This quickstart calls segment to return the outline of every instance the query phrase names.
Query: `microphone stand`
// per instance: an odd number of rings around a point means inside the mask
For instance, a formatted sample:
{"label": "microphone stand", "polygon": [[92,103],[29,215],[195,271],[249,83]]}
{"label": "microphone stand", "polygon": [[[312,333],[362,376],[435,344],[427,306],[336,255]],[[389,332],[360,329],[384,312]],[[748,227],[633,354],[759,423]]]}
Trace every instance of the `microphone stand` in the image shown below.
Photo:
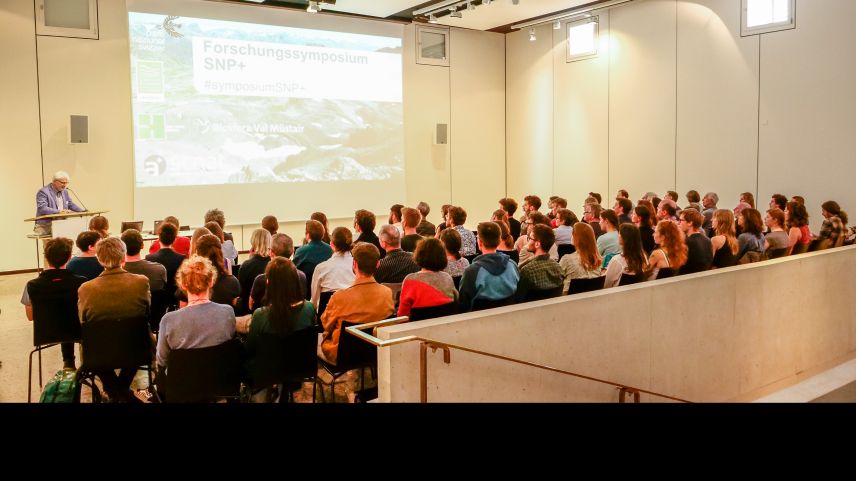
{"label": "microphone stand", "polygon": [[70,191],[78,201],[84,209],[84,210],[88,211],[84,204],[77,194],[71,188],[67,187],[65,188]]}

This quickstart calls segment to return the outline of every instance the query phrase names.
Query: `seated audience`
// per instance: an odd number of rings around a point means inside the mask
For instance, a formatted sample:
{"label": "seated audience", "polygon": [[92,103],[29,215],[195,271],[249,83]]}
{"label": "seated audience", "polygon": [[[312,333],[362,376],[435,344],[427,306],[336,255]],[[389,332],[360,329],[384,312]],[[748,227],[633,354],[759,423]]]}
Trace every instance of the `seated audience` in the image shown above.
{"label": "seated audience", "polygon": [[[527,262],[534,258],[534,253],[528,250],[529,242],[529,236],[534,225],[545,225],[549,227],[550,223],[546,215],[536,211],[532,211],[529,215],[529,219],[525,233],[519,237],[515,243],[515,250],[519,252],[518,262],[518,266],[521,267]],[[559,261],[558,246],[553,244],[549,252],[550,258],[556,261]]]}
{"label": "seated audience", "polygon": [[740,194],[740,198],[739,203],[743,203],[748,204],[748,208],[755,208],[755,205],[754,194],[750,192],[745,192]]}
{"label": "seated audience", "polygon": [[771,198],[769,205],[769,209],[777,208],[784,212],[787,207],[787,203],[788,201],[787,197],[781,194],[774,194]]}
{"label": "seated audience", "polygon": [[518,207],[517,202],[511,198],[504,198],[499,200],[500,208],[506,212],[511,236],[516,240],[521,234],[521,223],[513,217]]}
{"label": "seated audience", "polygon": [[539,212],[542,202],[539,196],[533,195],[528,195],[524,197],[523,214],[520,219],[521,227],[521,235],[522,235],[528,232],[528,227],[530,224],[530,214],[532,213]]}
{"label": "seated audience", "polygon": [[204,226],[213,235],[217,237],[220,241],[223,252],[224,264],[226,271],[230,274],[232,274],[232,267],[235,265],[238,254],[237,250],[231,241],[225,240],[224,233],[222,229],[218,223],[214,221],[209,221]]}
{"label": "seated audience", "polygon": [[597,239],[604,233],[600,225],[600,216],[603,210],[601,206],[596,203],[596,199],[590,198],[586,200],[584,207],[584,214],[583,221],[589,224],[593,230]]}
{"label": "seated audience", "polygon": [[604,267],[606,267],[612,257],[620,253],[619,236],[618,228],[619,228],[618,218],[614,211],[608,209],[601,213],[600,226],[604,234],[597,238],[597,245],[599,254],[604,258]]}
{"label": "seated audience", "polygon": [[736,220],[741,230],[741,234],[737,237],[739,249],[738,253],[736,257],[739,262],[746,262],[750,259],[743,257],[750,253],[758,253],[758,257],[765,252],[763,230],[763,222],[759,211],[753,208],[743,210]]}
{"label": "seated audience", "polygon": [[572,232],[573,225],[578,222],[576,215],[570,210],[565,208],[557,209],[557,226],[554,230],[556,245],[573,245]]}
{"label": "seated audience", "polygon": [[462,313],[472,311],[474,300],[481,299],[496,301],[509,299],[515,294],[520,277],[517,266],[508,256],[495,251],[500,242],[500,227],[494,222],[483,222],[478,225],[478,244],[482,254],[474,259],[473,264],[466,268],[460,282],[459,289],[459,299]]}
{"label": "seated audience", "polygon": [[[196,254],[206,258],[212,263],[217,272],[217,276],[210,296],[210,300],[215,303],[228,305],[236,309],[239,305],[241,291],[240,284],[237,278],[229,273],[225,270],[221,244],[219,239],[212,234],[207,234],[199,238],[196,248]],[[186,299],[182,299],[181,307],[187,305]],[[182,297],[186,297],[186,293],[182,292]]]}
{"label": "seated audience", "polygon": [[711,240],[699,231],[704,221],[704,215],[693,209],[686,209],[681,212],[680,227],[685,235],[685,241],[687,246],[688,252],[687,262],[680,269],[680,274],[688,274],[709,270],[713,260],[713,250],[711,246]]}
{"label": "seated audience", "polygon": [[388,224],[392,225],[398,229],[400,235],[404,235],[403,227],[401,224],[403,216],[402,210],[404,206],[400,204],[394,204],[390,209]]}
{"label": "seated audience", "polygon": [[225,231],[225,227],[226,223],[224,212],[218,208],[214,208],[206,212],[204,219],[204,223],[206,224],[213,221],[217,223],[223,232],[223,236],[225,241],[229,241],[233,243],[234,241],[232,234]]}
{"label": "seated audience", "polygon": [[[44,256],[47,267],[34,279],[28,281],[23,291],[21,302],[25,307],[25,313],[28,320],[33,322],[34,316],[40,319],[46,315],[64,307],[76,312],[78,301],[78,289],[87,279],[66,269],[72,250],[72,243],[70,239],[59,237],[44,241]],[[61,350],[64,369],[75,369],[74,342],[61,343]],[[69,332],[79,332],[78,326],[69,326]],[[91,233],[97,236],[94,231],[85,231]]]}
{"label": "seated audience", "polygon": [[440,240],[443,244],[446,252],[447,264],[443,271],[447,273],[453,278],[462,276],[464,271],[470,264],[468,260],[460,255],[461,241],[460,234],[453,229],[447,229],[440,233]]}
{"label": "seated audience", "polygon": [[264,274],[267,265],[271,259],[270,250],[272,236],[268,230],[262,228],[253,230],[250,240],[251,246],[248,259],[243,262],[240,266],[237,273],[237,277],[241,287],[240,298],[241,296],[240,306],[237,312],[242,314],[250,312],[249,305],[253,283],[258,276]]}
{"label": "seated audience", "polygon": [[178,269],[186,258],[185,256],[175,251],[173,247],[176,241],[178,229],[174,224],[164,222],[160,227],[158,237],[160,244],[160,248],[156,253],[145,256],[147,261],[155,262],[161,264],[166,269],[166,283],[165,290],[174,296],[177,290],[176,276]]}
{"label": "seated audience", "polygon": [[401,283],[407,275],[416,272],[420,270],[419,266],[414,262],[412,253],[406,252],[400,249],[400,234],[397,228],[392,225],[385,225],[381,227],[380,236],[381,247],[387,252],[374,273],[374,278],[380,283]]}
{"label": "seated audience", "polygon": [[679,199],[679,194],[676,192],[671,190],[666,192],[664,201],[666,199],[667,199],[671,200],[676,206]]}
{"label": "seated audience", "polygon": [[407,275],[403,281],[397,316],[409,316],[412,308],[418,308],[431,307],[449,304],[458,300],[458,294],[451,276],[442,270],[448,265],[444,246],[440,240],[433,238],[426,238],[418,245],[414,254],[414,260],[421,267],[421,271]]}
{"label": "seated audience", "polygon": [[701,204],[701,198],[699,192],[695,190],[691,190],[687,192],[686,197],[688,204],[688,205],[695,204]]}
{"label": "seated audience", "polygon": [[102,237],[98,232],[92,231],[84,231],[79,234],[76,240],[76,246],[82,251],[80,255],[71,259],[68,263],[67,268],[69,272],[83,277],[89,280],[96,278],[103,270],[96,257],[96,244]]}
{"label": "seated audience", "polygon": [[[318,356],[335,365],[337,358],[340,329],[343,321],[358,323],[376,322],[389,317],[394,311],[392,292],[388,287],[379,284],[373,276],[378,266],[379,252],[372,244],[362,243],[355,246],[352,250],[355,280],[352,286],[338,291],[332,296],[321,318],[324,331],[319,337],[319,345]],[[386,225],[382,229],[398,232],[394,226]]]}
{"label": "seated audience", "polygon": [[617,192],[616,198],[617,197],[621,197],[629,199],[630,197],[628,191],[624,189],[619,189]]}
{"label": "seated audience", "polygon": [[769,230],[764,239],[764,247],[766,252],[782,249],[789,249],[789,240],[788,233],[784,231],[785,225],[785,215],[783,211],[777,208],[774,208],[767,211],[765,219],[765,223]]}
{"label": "seated audience", "polygon": [[550,227],[554,229],[558,227],[560,224],[558,217],[558,211],[561,209],[567,209],[568,203],[566,199],[559,197],[551,198],[550,204],[550,213],[547,215],[550,220]]}
{"label": "seated audience", "polygon": [[437,229],[434,237],[440,236],[438,234],[447,228],[448,218],[448,211],[452,206],[447,204],[441,205],[442,222],[437,225]]}
{"label": "seated audience", "polygon": [[418,210],[406,207],[402,209],[402,226],[404,234],[401,240],[401,249],[407,252],[414,252],[416,248],[417,243],[422,240],[422,236],[417,233],[418,226],[421,221],[421,215]]}
{"label": "seated audience", "polygon": [[644,251],[648,256],[655,248],[653,220],[647,201],[643,201],[640,205],[637,205],[633,211],[632,221],[639,229]]}
{"label": "seated audience", "polygon": [[493,221],[500,227],[501,233],[501,241],[496,251],[509,256],[515,263],[519,263],[519,253],[515,248],[515,243],[510,233],[510,229],[507,223],[498,219],[497,221]]}
{"label": "seated audience", "polygon": [[290,260],[284,257],[275,257],[267,265],[264,273],[258,277],[264,276],[267,284],[263,300],[246,324],[239,323],[239,332],[247,332],[245,370],[250,380],[256,378],[258,369],[256,357],[259,343],[262,335],[269,334],[284,338],[296,332],[316,325],[315,308],[312,303],[304,300],[304,294],[299,281],[299,271]]}
{"label": "seated audience", "polygon": [[[310,220],[306,222],[305,229],[304,245],[298,248],[294,256],[294,265],[305,274],[308,285],[311,286],[314,271],[317,265],[331,257],[333,253],[332,248],[326,243],[322,241],[325,232],[323,224],[315,220]],[[308,295],[311,295],[311,288]]]}
{"label": "seated audience", "polygon": [[602,198],[601,194],[594,192],[589,192],[587,197],[593,198],[595,199],[597,204],[600,205],[602,204]]}
{"label": "seated audience", "polygon": [[140,255],[143,245],[142,235],[136,229],[129,229],[122,233],[121,239],[124,243],[126,247],[126,255],[124,269],[133,274],[138,274],[146,276],[149,281],[149,285],[152,293],[164,290],[166,286],[167,278],[167,272],[164,266],[158,263],[142,259]]}
{"label": "seated audience", "polygon": [[[189,247],[189,255],[196,254],[196,246],[198,242],[199,238],[205,235],[213,235],[211,231],[204,227],[199,228],[195,229],[191,237]],[[225,261],[224,266],[225,268]]]}
{"label": "seated audience", "polygon": [[677,217],[678,213],[677,209],[677,205],[671,198],[667,198],[662,200],[659,204],[657,214],[656,216],[658,221],[661,220],[669,220],[676,223],[678,222]]}
{"label": "seated audience", "polygon": [[[279,233],[272,236],[270,254],[270,258],[273,259],[280,257],[290,260],[294,252],[293,241],[287,234]],[[252,287],[248,307],[250,311],[262,305],[262,300],[266,291],[266,281],[265,274],[263,273],[256,277]],[[305,298],[308,297],[307,288],[306,275],[301,271],[297,269],[300,291]]]}
{"label": "seated audience", "polygon": [[427,217],[430,212],[430,206],[425,202],[419,202],[416,207],[421,216],[421,220],[416,230],[419,235],[425,237],[431,237],[435,236],[436,226],[427,220]]}
{"label": "seated audience", "polygon": [[327,260],[317,265],[313,275],[311,287],[311,301],[313,306],[320,309],[320,297],[323,292],[332,292],[347,288],[353,284],[355,275],[352,269],[353,264],[352,249],[352,233],[346,227],[338,227],[332,231],[331,244],[333,255]]}
{"label": "seated audience", "polygon": [[[794,195],[791,200],[801,205],[805,205],[805,200],[803,196]],[[786,208],[783,210],[787,210],[787,205]]]}
{"label": "seated audience", "polygon": [[[806,251],[811,241],[811,233],[809,229],[809,216],[804,205],[796,202],[789,202],[785,214],[789,240],[789,255],[795,253]],[[796,249],[799,245],[799,250]]]}
{"label": "seated audience", "polygon": [[635,275],[641,277],[644,281],[645,270],[648,265],[647,258],[642,247],[641,238],[638,228],[632,224],[626,223],[620,225],[619,232],[619,242],[621,249],[621,253],[612,257],[607,267],[604,284],[604,288],[619,286],[622,275]]}
{"label": "seated audience", "polygon": [[532,226],[527,249],[534,254],[533,258],[520,267],[519,274],[520,279],[517,287],[516,296],[518,302],[524,301],[531,291],[557,289],[563,287],[563,272],[557,261],[550,258],[549,253],[555,242],[555,234],[549,225],[538,224]]}
{"label": "seated audience", "polygon": [[109,229],[109,222],[107,218],[100,215],[96,215],[89,220],[88,230],[97,232],[102,239],[106,238],[110,235],[108,231]]}
{"label": "seated audience", "polygon": [[[78,290],[78,307],[79,317],[82,323],[145,317],[149,311],[151,300],[149,281],[147,276],[129,273],[122,268],[125,263],[126,247],[120,239],[115,237],[107,237],[96,244],[96,257],[105,270],[97,278],[83,283]],[[129,388],[138,368],[122,368],[118,377],[112,369],[94,373],[100,378],[105,391],[111,400],[126,402],[135,399]]]}
{"label": "seated audience", "polygon": [[[160,229],[168,223],[173,225],[176,230],[176,238],[171,246],[174,251],[186,257],[191,253],[191,239],[178,235],[180,224],[178,218],[171,216],[167,216],[162,222],[155,233],[159,235]],[[149,249],[149,254],[154,254],[161,248],[160,239],[153,242]],[[211,233],[206,230],[206,233]]]}
{"label": "seated audience", "polygon": [[817,237],[817,249],[819,250],[834,247],[839,247],[843,245],[847,232],[846,226],[848,219],[846,212],[842,210],[837,202],[833,201],[827,201],[822,204],[822,215],[824,219],[821,229]]}
{"label": "seated audience", "polygon": [[323,225],[324,229],[324,234],[322,237],[323,242],[329,245],[331,241],[330,233],[331,233],[328,220],[326,216],[323,212],[315,212],[310,216],[310,220],[315,220],[319,222]]}
{"label": "seated audience", "polygon": [[382,250],[378,236],[374,232],[376,225],[376,216],[368,210],[360,209],[355,212],[354,227],[355,232],[359,234],[354,243],[366,242],[375,245],[381,253],[381,259],[385,255],[385,251]]}
{"label": "seated audience", "polygon": [[719,198],[715,192],[707,192],[702,200],[702,207],[705,209],[701,212],[704,218],[704,221],[702,225],[703,232],[708,238],[712,237],[711,223],[713,214],[718,208],[717,206]]}
{"label": "seated audience", "polygon": [[448,221],[448,227],[453,228],[460,234],[462,241],[461,256],[471,256],[476,254],[477,246],[475,237],[472,231],[466,229],[464,225],[467,218],[467,212],[461,207],[453,206],[449,208]]}
{"label": "seated audience", "polygon": [[279,226],[278,219],[272,215],[268,215],[262,218],[261,227],[269,232],[272,236],[277,234]]}
{"label": "seated audience", "polygon": [[[187,305],[179,310],[166,313],[161,320],[158,338],[156,359],[157,365],[168,376],[169,357],[172,350],[183,349],[198,349],[216,346],[228,341],[236,335],[236,321],[233,309],[229,306],[212,302],[209,296],[209,292],[215,284],[217,277],[217,270],[210,260],[202,256],[194,255],[182,264],[178,272],[178,285],[187,294],[188,300]],[[163,396],[165,383],[159,380],[158,389]]]}
{"label": "seated audience", "polygon": [[738,258],[739,246],[738,241],[735,235],[734,214],[730,211],[726,209],[718,209],[714,214],[712,221],[712,225],[715,235],[711,239],[711,247],[713,256],[712,263],[712,268],[722,268],[736,265]]}
{"label": "seated audience", "polygon": [[632,223],[631,214],[633,211],[633,205],[629,198],[623,197],[617,197],[615,204],[613,209],[617,216],[619,221],[619,225],[625,223]]}
{"label": "seated audience", "polygon": [[578,222],[572,229],[572,239],[576,249],[573,253],[563,256],[559,262],[563,278],[563,294],[567,294],[573,279],[587,279],[599,277],[602,271],[602,259],[598,252],[594,231],[587,222]]}
{"label": "seated audience", "polygon": [[648,260],[648,267],[646,270],[646,274],[650,280],[667,278],[674,276],[682,266],[686,264],[688,256],[688,251],[683,235],[678,227],[672,221],[660,221],[657,226],[654,232],[654,240],[658,246],[653,251]]}

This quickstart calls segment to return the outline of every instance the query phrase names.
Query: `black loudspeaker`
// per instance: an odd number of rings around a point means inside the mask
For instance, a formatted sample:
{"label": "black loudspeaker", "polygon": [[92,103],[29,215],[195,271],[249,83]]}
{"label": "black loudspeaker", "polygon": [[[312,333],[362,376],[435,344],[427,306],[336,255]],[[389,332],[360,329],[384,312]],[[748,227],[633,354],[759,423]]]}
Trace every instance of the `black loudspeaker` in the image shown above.
{"label": "black loudspeaker", "polygon": [[69,120],[69,143],[74,144],[85,144],[89,143],[88,115],[70,115]]}
{"label": "black loudspeaker", "polygon": [[444,145],[448,143],[448,124],[441,123],[436,124],[435,144],[440,145]]}

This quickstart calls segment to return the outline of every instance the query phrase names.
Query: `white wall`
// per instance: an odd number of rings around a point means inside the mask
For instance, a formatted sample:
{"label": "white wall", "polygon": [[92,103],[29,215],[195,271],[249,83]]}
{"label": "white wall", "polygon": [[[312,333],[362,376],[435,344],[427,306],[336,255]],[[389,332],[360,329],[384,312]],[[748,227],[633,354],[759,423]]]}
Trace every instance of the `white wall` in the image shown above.
{"label": "white wall", "polygon": [[[393,339],[413,335],[564,370],[694,402],[726,402],[754,400],[856,356],[856,300],[851,294],[856,282],[851,274],[856,266],[856,246],[793,257],[543,301],[382,328],[377,331],[379,339]],[[442,351],[428,352],[428,402],[618,402],[616,387],[452,349],[449,364],[444,363]],[[379,399],[383,402],[419,402],[419,342],[412,342],[379,349]],[[822,278],[827,282],[798,284],[792,280]],[[643,395],[643,401],[668,402],[665,398]]]}
{"label": "white wall", "polygon": [[[123,1],[99,1],[100,40],[34,36],[33,0],[0,1],[0,100],[5,114],[0,119],[0,166],[12,174],[0,196],[0,215],[6,228],[3,244],[5,254],[0,260],[0,272],[36,268],[35,243],[25,237],[33,228],[22,220],[35,214],[34,195],[56,169],[69,171],[73,187],[89,208],[108,209],[113,233],[117,231],[121,221],[133,219],[133,148],[127,10]],[[451,67],[430,67],[415,64],[414,26],[407,26],[404,45],[405,150],[407,197],[400,202],[413,206],[423,199],[434,208],[428,219],[438,224],[441,204],[454,202],[464,205],[470,213],[469,226],[486,219],[505,190],[504,35],[453,29]],[[90,115],[90,144],[71,146],[65,141],[68,114]],[[292,236],[300,245],[305,221],[280,217],[280,230]],[[450,123],[450,145],[432,146],[435,123]],[[235,236],[239,247],[248,248],[245,241],[256,226],[226,226]],[[341,225],[353,227],[352,219],[330,219],[331,228]],[[201,226],[204,210],[197,218],[181,219],[183,224]],[[211,207],[223,208],[229,220],[229,207],[212,198]],[[376,212],[379,224],[385,223],[389,212]],[[295,15],[272,8],[266,11],[271,15]],[[38,95],[41,94],[41,146]],[[259,218],[268,213],[278,215],[275,204]]]}
{"label": "white wall", "polygon": [[[507,126],[509,194],[519,196],[532,192],[543,197],[554,194],[568,198],[572,209],[580,205],[589,190],[600,191],[611,208],[616,189],[627,187],[635,201],[646,191],[676,190],[682,195],[690,189],[718,192],[725,208],[735,207],[740,192],[751,191],[764,209],[773,193],[806,196],[814,231],[820,227],[820,202],[834,198],[846,209],[856,209],[856,192],[849,185],[855,171],[856,94],[849,81],[856,73],[856,31],[847,25],[856,11],[856,3],[845,0],[798,1],[796,29],[740,38],[740,3],[735,0],[638,0],[600,14],[602,40],[607,46],[597,58],[568,63],[564,62],[564,29],[555,34],[549,46],[550,33],[539,28],[536,42],[529,42],[527,31],[507,35],[507,101],[510,113]],[[551,103],[557,111],[552,122],[534,115]],[[554,63],[543,61],[552,47]],[[553,163],[556,177],[548,181]],[[552,154],[553,162],[543,159]]]}

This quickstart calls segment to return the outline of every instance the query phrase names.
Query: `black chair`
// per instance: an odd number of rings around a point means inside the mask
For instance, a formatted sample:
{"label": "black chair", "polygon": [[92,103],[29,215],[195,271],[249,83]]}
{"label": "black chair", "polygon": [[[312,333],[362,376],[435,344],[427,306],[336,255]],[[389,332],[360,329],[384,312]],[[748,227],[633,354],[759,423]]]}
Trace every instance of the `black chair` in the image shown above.
{"label": "black chair", "polygon": [[392,295],[394,304],[395,311],[397,311],[400,299],[401,291],[403,283],[383,283],[381,284],[387,287],[392,291]]}
{"label": "black chair", "polygon": [[784,247],[786,248],[772,249],[768,249],[767,252],[767,258],[770,259],[774,259],[787,256],[788,248]]}
{"label": "black chair", "polygon": [[574,253],[576,250],[574,245],[570,244],[562,244],[557,246],[558,250],[559,258],[561,261],[561,258],[565,255]]}
{"label": "black chair", "polygon": [[166,385],[164,401],[172,403],[187,403],[210,402],[223,398],[239,399],[242,369],[243,345],[236,337],[219,345],[205,348],[171,350],[167,360]]}
{"label": "black chair", "polygon": [[622,273],[618,285],[621,286],[629,285],[638,283],[643,281],[644,279],[643,275],[639,274],[632,274]]}
{"label": "black chair", "polygon": [[82,323],[82,364],[78,371],[78,385],[87,385],[93,390],[93,402],[101,402],[100,393],[95,384],[94,380],[97,371],[127,368],[145,369],[148,373],[149,387],[152,387],[153,346],[147,315],[130,318],[90,321]]}
{"label": "black chair", "polygon": [[148,321],[149,321],[149,327],[153,333],[159,333],[159,325],[162,318],[170,309],[175,307],[176,301],[174,293],[166,289],[152,292],[151,295],[151,303]]}
{"label": "black chair", "polygon": [[448,303],[436,306],[416,308],[411,308],[410,314],[408,317],[410,321],[415,321],[431,319],[453,315],[458,313],[458,302],[450,302]]}
{"label": "black chair", "polygon": [[[317,364],[333,378],[329,384],[330,388],[331,398],[335,402],[334,386],[337,379],[351,370],[360,369],[360,390],[365,391],[364,374],[365,367],[369,369],[376,380],[377,360],[377,350],[375,346],[356,337],[345,330],[349,327],[360,324],[347,321],[343,321],[339,329],[339,342],[337,352],[337,364],[331,364],[319,356]],[[322,401],[326,401],[323,387],[321,391]],[[318,378],[316,382],[324,386],[328,385]]]}
{"label": "black chair", "polygon": [[513,249],[509,251],[499,251],[499,250],[496,252],[501,253],[506,255],[516,264],[520,263],[519,262],[519,252]]}
{"label": "black chair", "polygon": [[472,305],[471,312],[478,311],[510,305],[514,303],[514,296],[510,296],[510,297],[502,299],[497,300],[493,300],[482,298],[477,298],[473,300]]}
{"label": "black chair", "polygon": [[33,304],[33,344],[35,348],[29,353],[28,374],[28,402],[31,402],[32,374],[33,354],[38,353],[39,373],[39,382],[40,390],[43,385],[42,372],[42,350],[67,342],[74,342],[79,343],[81,339],[81,328],[78,314],[77,305],[73,302],[66,303],[50,302]]}
{"label": "black chair", "polygon": [[563,288],[563,286],[558,286],[560,287],[550,289],[528,290],[520,302],[527,302],[547,299],[560,296]]}
{"label": "black chair", "polygon": [[248,384],[253,392],[278,385],[282,387],[281,403],[286,396],[289,401],[293,401],[293,392],[291,388],[294,384],[309,381],[313,381],[313,403],[316,395],[318,361],[316,352],[317,346],[318,330],[313,326],[292,333],[284,337],[268,333],[262,334],[259,338],[251,372],[247,372],[249,376]]}
{"label": "black chair", "polygon": [[475,253],[477,254],[467,255],[469,256],[462,256],[465,257],[467,259],[470,264],[472,264],[474,259],[480,255],[480,254]]}
{"label": "black chair", "polygon": [[583,279],[572,279],[569,286],[568,296],[569,295],[587,292],[603,289],[605,278],[603,275],[595,278]]}
{"label": "black chair", "polygon": [[319,297],[319,304],[317,307],[317,314],[319,318],[323,314],[328,304],[330,299],[335,292],[336,291],[329,291],[325,292],[322,292]]}
{"label": "black chair", "polygon": [[460,283],[462,276],[453,276],[452,279],[456,290],[459,290]]}
{"label": "black chair", "polygon": [[792,249],[791,255],[795,255],[804,253],[808,252],[809,246],[811,244],[804,244],[799,242],[793,246],[793,251]]}
{"label": "black chair", "polygon": [[658,272],[656,279],[658,280],[663,279],[674,277],[675,273],[674,269],[670,268],[661,268]]}

